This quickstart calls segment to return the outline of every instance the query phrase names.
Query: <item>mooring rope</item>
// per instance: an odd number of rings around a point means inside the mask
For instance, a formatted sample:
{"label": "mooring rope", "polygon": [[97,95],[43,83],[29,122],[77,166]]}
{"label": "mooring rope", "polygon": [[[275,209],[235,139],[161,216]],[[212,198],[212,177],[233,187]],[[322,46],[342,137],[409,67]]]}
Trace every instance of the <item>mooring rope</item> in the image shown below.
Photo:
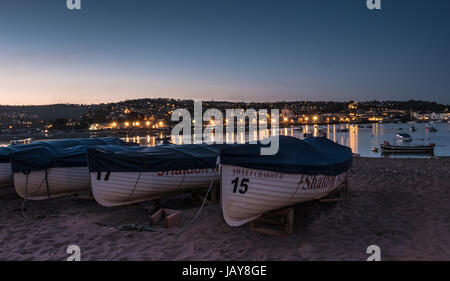
{"label": "mooring rope", "polygon": [[125,199],[121,205],[122,206],[124,206],[127,202],[132,196],[133,195],[136,188],[139,182],[142,172],[139,172],[139,173],[133,188],[131,192],[127,198]]}
{"label": "mooring rope", "polygon": [[24,174],[26,175],[25,192],[25,193],[22,204],[21,213],[22,217],[28,218],[27,217],[24,212],[25,208],[26,199],[28,191],[28,177],[29,173]]}
{"label": "mooring rope", "polygon": [[[29,171],[25,171],[27,172],[23,172],[26,176],[25,190],[25,194],[23,200],[21,212],[23,217],[28,218],[30,218],[29,217],[25,215],[25,204],[27,200],[28,190],[29,175],[31,172]],[[31,197],[32,198],[34,198],[39,191],[45,179],[44,177],[36,190]],[[36,216],[34,217],[30,217],[33,218],[38,217]]]}
{"label": "mooring rope", "polygon": [[219,169],[217,165],[214,172],[206,194],[203,200],[202,204],[192,219],[179,231],[174,233],[174,232],[161,231],[150,226],[142,225],[138,225],[134,224],[121,226],[120,225],[119,230],[123,230],[128,231],[128,230],[147,231],[162,233],[168,235],[172,236],[176,236],[181,234],[186,231],[191,224],[197,219],[204,207],[214,184],[216,173]]}

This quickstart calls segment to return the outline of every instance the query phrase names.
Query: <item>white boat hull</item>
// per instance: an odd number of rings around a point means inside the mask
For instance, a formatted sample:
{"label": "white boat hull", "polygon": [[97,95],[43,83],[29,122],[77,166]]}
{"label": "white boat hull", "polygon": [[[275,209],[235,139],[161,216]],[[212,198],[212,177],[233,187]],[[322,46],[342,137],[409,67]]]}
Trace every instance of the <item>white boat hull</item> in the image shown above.
{"label": "white boat hull", "polygon": [[[88,167],[71,167],[69,168],[48,168],[47,179],[45,177],[45,170],[33,171],[27,175],[21,172],[14,173],[14,185],[17,193],[22,197],[29,200],[41,200],[60,197],[64,196],[73,195],[85,190],[90,189],[90,181]],[[47,182],[48,180],[48,189],[47,186]]]}
{"label": "white boat hull", "polygon": [[185,171],[147,172],[111,172],[108,177],[106,172],[101,173],[100,175],[96,172],[91,172],[92,192],[95,199],[100,205],[108,207],[127,205],[150,200],[158,199],[170,195],[189,191],[197,189],[203,189],[209,187],[213,179],[218,183],[220,176],[219,169],[200,169],[194,170],[190,169]]}
{"label": "white boat hull", "polygon": [[13,180],[13,176],[10,163],[0,163],[0,187],[5,186],[12,184]]}
{"label": "white boat hull", "polygon": [[331,192],[345,180],[346,172],[337,176],[290,174],[244,168],[230,165],[222,165],[221,193],[222,209],[224,218],[227,224],[231,226],[239,226],[255,219],[268,212],[303,202],[322,198]]}

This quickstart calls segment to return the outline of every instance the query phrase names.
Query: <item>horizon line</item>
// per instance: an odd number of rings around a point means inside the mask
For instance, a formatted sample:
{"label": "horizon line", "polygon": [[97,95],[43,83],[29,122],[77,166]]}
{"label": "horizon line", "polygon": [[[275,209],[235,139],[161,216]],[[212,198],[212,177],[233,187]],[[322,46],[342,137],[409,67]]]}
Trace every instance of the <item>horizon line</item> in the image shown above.
{"label": "horizon line", "polygon": [[447,106],[450,106],[450,104],[445,103],[441,103],[434,100],[411,99],[401,100],[395,100],[391,99],[387,100],[351,100],[353,99],[343,101],[331,100],[289,100],[267,101],[241,101],[219,100],[213,100],[191,99],[180,99],[168,97],[151,97],[147,98],[137,98],[121,100],[104,102],[94,103],[82,103],[66,102],[68,103],[61,102],[41,104],[0,104],[0,107],[5,107],[9,106],[13,107],[40,106],[68,105],[85,106],[101,105],[119,103],[130,101],[144,100],[149,99],[151,100],[162,99],[181,101],[190,101],[213,102],[243,103],[249,104],[252,103],[260,104],[265,103],[284,103],[307,102],[327,102],[346,103],[355,102],[359,103],[370,102],[407,102],[411,101],[418,102],[426,102],[435,103]]}

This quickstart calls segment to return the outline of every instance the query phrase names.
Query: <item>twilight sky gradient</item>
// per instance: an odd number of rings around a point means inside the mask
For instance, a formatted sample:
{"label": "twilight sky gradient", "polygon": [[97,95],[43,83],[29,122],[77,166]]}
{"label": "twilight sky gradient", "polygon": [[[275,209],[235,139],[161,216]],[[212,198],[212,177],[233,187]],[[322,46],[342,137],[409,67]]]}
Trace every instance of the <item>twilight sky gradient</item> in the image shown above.
{"label": "twilight sky gradient", "polygon": [[421,99],[450,104],[450,0],[382,0],[382,11],[373,11],[366,9],[366,0],[298,0],[292,1],[234,0],[82,0],[82,11],[68,11],[65,0],[0,0],[0,104],[98,103],[145,97],[163,97],[244,101],[305,100],[324,100]]}

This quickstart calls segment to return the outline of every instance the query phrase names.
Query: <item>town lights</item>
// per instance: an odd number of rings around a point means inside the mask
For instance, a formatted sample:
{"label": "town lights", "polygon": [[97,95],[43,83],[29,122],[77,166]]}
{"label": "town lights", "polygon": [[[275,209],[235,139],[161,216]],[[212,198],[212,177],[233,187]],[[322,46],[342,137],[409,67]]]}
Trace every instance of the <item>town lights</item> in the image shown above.
{"label": "town lights", "polygon": [[113,122],[112,125],[113,128],[116,128],[117,126],[117,122]]}
{"label": "town lights", "polygon": [[130,123],[128,122],[126,122],[124,123],[125,127],[129,127],[130,125]]}
{"label": "town lights", "polygon": [[159,123],[160,128],[161,127],[165,126],[164,125],[164,124],[161,120]]}
{"label": "town lights", "polygon": [[150,121],[146,121],[146,125],[148,128],[151,124],[151,122]]}
{"label": "town lights", "polygon": [[313,116],[313,120],[316,121],[318,120],[318,116]]}

